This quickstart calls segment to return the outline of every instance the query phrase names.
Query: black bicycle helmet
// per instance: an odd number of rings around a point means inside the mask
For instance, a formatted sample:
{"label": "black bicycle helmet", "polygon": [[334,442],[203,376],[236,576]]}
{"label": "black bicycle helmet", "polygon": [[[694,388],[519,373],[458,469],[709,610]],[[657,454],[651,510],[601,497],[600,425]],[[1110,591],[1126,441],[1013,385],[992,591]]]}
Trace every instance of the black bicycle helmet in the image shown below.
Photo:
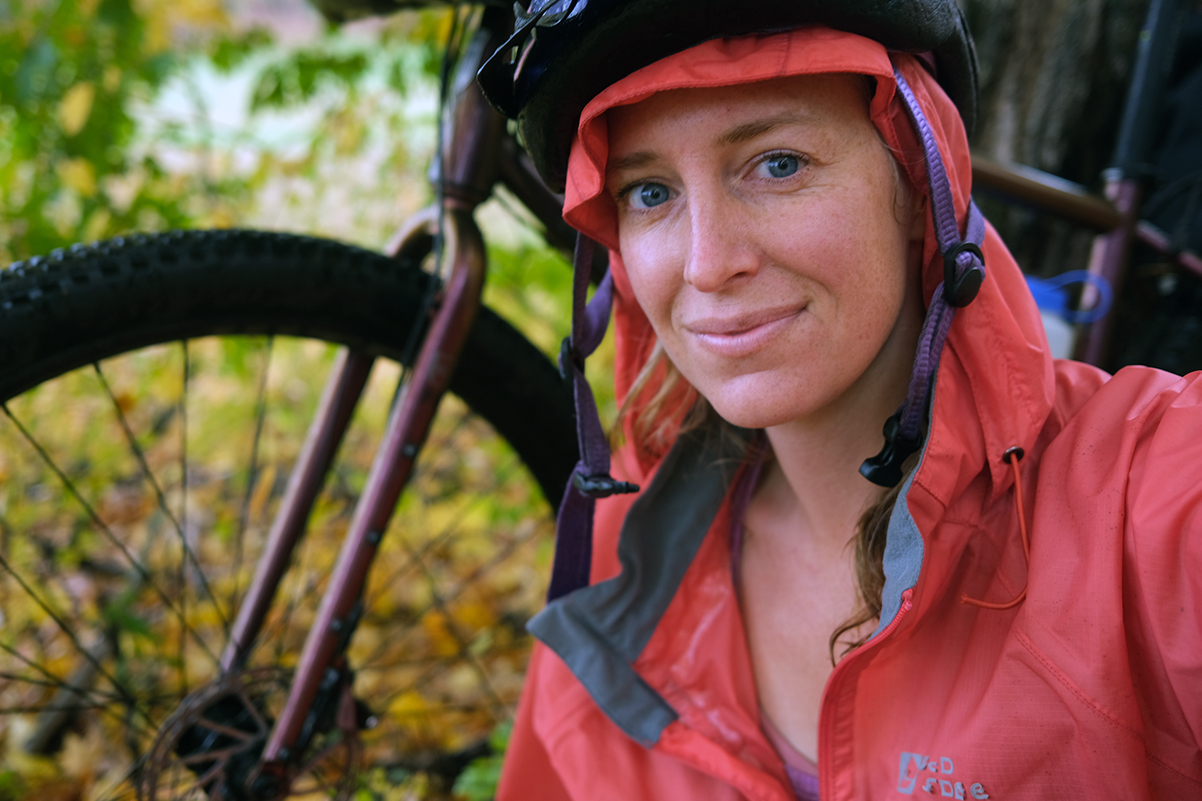
{"label": "black bicycle helmet", "polygon": [[808,24],[819,24],[869,37],[891,49],[912,53],[933,53],[939,81],[957,107],[970,134],[975,120],[978,80],[975,48],[957,0],[712,0],[530,0],[516,5],[515,34],[480,69],[479,80],[487,97],[503,113],[518,120],[520,134],[541,175],[554,189],[563,190],[571,140],[581,111],[592,98],[623,77],[662,58],[708,40],[728,36],[780,32]]}

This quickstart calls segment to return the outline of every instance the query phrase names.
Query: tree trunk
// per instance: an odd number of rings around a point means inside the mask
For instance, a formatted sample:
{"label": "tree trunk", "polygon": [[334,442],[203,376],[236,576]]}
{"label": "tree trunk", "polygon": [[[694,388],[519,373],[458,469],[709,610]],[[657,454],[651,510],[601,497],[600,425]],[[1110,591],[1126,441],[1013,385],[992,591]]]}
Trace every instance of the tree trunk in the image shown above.
{"label": "tree trunk", "polygon": [[[982,155],[1032,166],[1100,191],[1103,171],[1110,166],[1149,0],[961,0],[976,40],[981,66],[981,109],[971,145]],[[1166,94],[1153,122],[1160,129],[1144,170],[1147,183],[1143,213],[1170,235],[1175,247],[1197,250],[1202,240],[1202,98],[1202,2],[1186,0],[1174,26],[1179,37]],[[1181,269],[1146,246],[1133,247],[1124,279],[1115,289],[1111,340],[1102,367],[1113,371],[1126,364],[1148,364],[1182,374],[1202,368],[1202,276]],[[978,201],[1026,272],[1043,277],[1086,266],[1093,235],[1041,212],[1006,205],[979,192]]]}
{"label": "tree trunk", "polygon": [[[981,69],[981,102],[972,147],[984,156],[1034,167],[1100,191],[1102,170],[1109,166],[1140,29],[1147,11],[1148,0],[962,0],[977,46]],[[1092,235],[1041,212],[1003,204],[980,193],[978,203],[1000,232],[1025,271],[1046,277],[1086,265]]]}

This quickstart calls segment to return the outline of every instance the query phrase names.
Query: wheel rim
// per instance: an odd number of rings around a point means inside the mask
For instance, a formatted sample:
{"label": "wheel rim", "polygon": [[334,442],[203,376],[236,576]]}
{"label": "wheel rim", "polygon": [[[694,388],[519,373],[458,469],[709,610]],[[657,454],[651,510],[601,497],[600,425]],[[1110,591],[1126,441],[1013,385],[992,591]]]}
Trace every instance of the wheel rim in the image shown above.
{"label": "wheel rim", "polygon": [[[0,510],[0,614],[0,733],[7,753],[19,753],[32,737],[42,774],[89,784],[100,797],[130,797],[160,728],[185,696],[224,680],[216,664],[238,601],[243,595],[335,348],[320,341],[235,336],[159,346],[78,370],[8,402],[0,427],[4,502]],[[540,602],[549,535],[548,510],[515,456],[457,398],[446,398],[434,433],[381,547],[365,596],[365,614],[349,651],[357,697],[366,700],[380,725],[361,736],[367,763],[402,773],[427,767],[480,741],[515,704],[529,643],[520,626]],[[389,362],[378,368],[312,518],[311,533],[299,546],[248,667],[290,669],[298,653],[378,438],[400,368]],[[89,777],[64,754],[89,754],[94,764]],[[56,704],[68,721],[50,721]]]}

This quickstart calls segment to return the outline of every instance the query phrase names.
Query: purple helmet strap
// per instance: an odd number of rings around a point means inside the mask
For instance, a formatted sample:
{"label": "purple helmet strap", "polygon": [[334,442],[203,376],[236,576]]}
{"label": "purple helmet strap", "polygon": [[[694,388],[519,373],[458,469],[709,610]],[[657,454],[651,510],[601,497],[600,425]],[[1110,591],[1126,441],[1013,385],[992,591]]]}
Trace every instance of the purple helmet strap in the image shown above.
{"label": "purple helmet strap", "polygon": [[610,453],[609,444],[600,421],[593,393],[584,373],[584,361],[600,344],[608,326],[612,304],[613,286],[612,273],[607,271],[590,302],[585,303],[596,243],[582,234],[578,237],[574,260],[572,329],[570,336],[564,340],[559,359],[561,373],[571,381],[574,395],[580,461],[573,470],[558,513],[556,546],[548,602],[588,585],[591,563],[592,536],[595,499],[613,494],[638,491],[637,486],[610,477]]}
{"label": "purple helmet strap", "polygon": [[956,309],[972,302],[984,278],[984,260],[980,248],[985,232],[984,217],[970,199],[965,237],[962,241],[956,219],[952,191],[933,132],[914,94],[899,70],[895,66],[894,73],[898,89],[923,148],[928,174],[930,203],[937,243],[945,264],[944,281],[937,287],[926,314],[905,401],[895,414],[884,425],[885,445],[878,455],[865,460],[859,471],[869,480],[885,487],[895,486],[902,479],[902,464],[922,443],[934,378]]}
{"label": "purple helmet strap", "polygon": [[[961,240],[949,181],[931,128],[904,77],[894,68],[897,85],[924,150],[930,187],[931,207],[938,246],[945,259],[945,281],[937,288],[923,324],[906,400],[885,426],[886,445],[879,455],[866,460],[859,471],[872,482],[893,487],[901,478],[901,463],[921,445],[933,381],[956,308],[971,302],[984,277],[984,262],[979,248],[985,233],[984,219],[974,203],[970,202],[965,239]],[[636,492],[639,487],[610,477],[610,451],[590,387],[584,375],[584,360],[598,348],[608,326],[613,294],[612,273],[607,272],[590,301],[585,304],[596,242],[579,234],[574,260],[572,333],[564,341],[560,356],[560,370],[573,386],[581,460],[574,469],[559,510],[555,553],[548,602],[589,584],[595,499],[618,493]]]}

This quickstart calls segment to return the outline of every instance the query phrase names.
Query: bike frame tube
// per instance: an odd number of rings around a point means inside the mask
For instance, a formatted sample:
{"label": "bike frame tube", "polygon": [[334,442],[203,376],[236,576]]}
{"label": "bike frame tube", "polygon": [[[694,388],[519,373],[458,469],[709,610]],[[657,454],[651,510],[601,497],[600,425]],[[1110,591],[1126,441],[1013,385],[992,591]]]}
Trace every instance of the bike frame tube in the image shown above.
{"label": "bike frame tube", "polygon": [[[1113,287],[1121,286],[1134,228],[1134,216],[1139,206],[1142,193],[1139,181],[1128,178],[1117,178],[1107,182],[1106,194],[1123,217],[1123,224],[1109,233],[1096,237],[1092,246],[1088,269],[1091,274],[1099,276]],[[1112,314],[1107,314],[1087,327],[1085,334],[1078,341],[1075,358],[1096,366],[1102,366],[1107,356],[1112,326]],[[1097,301],[1097,291],[1092,284],[1087,284],[1081,299],[1082,308],[1091,308]]]}
{"label": "bike frame tube", "polygon": [[[1122,216],[1122,224],[1114,230],[1094,240],[1088,271],[1109,282],[1112,287],[1121,286],[1134,233],[1138,209],[1142,196],[1142,183],[1148,172],[1146,161],[1152,145],[1161,100],[1175,51],[1183,9],[1181,0],[1152,0],[1140,38],[1132,79],[1120,126],[1113,167],[1107,174],[1105,194]],[[1106,315],[1086,329],[1078,344],[1075,355],[1079,360],[1105,367],[1113,323],[1112,315]],[[1088,284],[1081,302],[1086,306],[1096,302],[1096,290]]]}
{"label": "bike frame tube", "polygon": [[[501,159],[499,165],[499,179],[544,226],[544,237],[549,244],[562,252],[570,259],[575,249],[577,233],[562,217],[563,198],[550,190],[538,174],[533,162],[513,137],[507,135],[501,143]],[[608,252],[603,248],[596,248],[590,274],[590,281],[595,285],[601,281],[608,269]]]}
{"label": "bike frame tube", "polygon": [[375,359],[359,352],[342,349],[327,381],[319,406],[291,476],[279,511],[274,519],[267,546],[257,565],[255,576],[239,609],[226,648],[221,657],[222,673],[243,667],[275,596],[279,584],[290,562],[291,555],[302,534],[314,501],[345,432]]}
{"label": "bike frame tube", "polygon": [[1112,203],[1093,195],[1084,187],[1051,174],[1020,164],[998,162],[973,152],[972,159],[973,191],[979,188],[998,195],[1005,199],[1025,204],[1054,213],[1061,218],[1101,233],[1110,232],[1123,224],[1123,217]]}
{"label": "bike frame tube", "polygon": [[[302,536],[310,513],[368,379],[375,357],[344,348],[336,357],[314,417],[269,534],[267,546],[259,560],[255,575],[241,604],[220,663],[223,672],[240,669],[245,665],[291,559],[291,555]],[[427,252],[437,223],[436,209],[428,209],[413,215],[385,249],[397,258],[410,254],[417,256]]]}
{"label": "bike frame tube", "polygon": [[1189,270],[1202,278],[1202,257],[1190,251],[1174,251],[1173,244],[1168,235],[1150,223],[1141,220],[1135,227],[1135,238],[1142,243],[1152,248],[1158,253],[1171,259],[1174,263],[1183,268]]}
{"label": "bike frame tube", "polygon": [[[265,768],[282,772],[297,743],[326,670],[337,659],[355,625],[354,614],[377,550],[451,377],[480,304],[486,268],[486,256],[482,236],[472,216],[473,209],[488,196],[496,180],[499,146],[505,132],[505,119],[487,103],[474,80],[465,84],[452,112],[452,134],[443,160],[441,232],[445,259],[452,266],[436,303],[434,315],[410,378],[389,417],[388,424],[316,618],[304,646],[288,698],[263,753]],[[500,45],[505,25],[490,8],[478,34],[487,40],[471,44],[473,49],[486,54]]]}

